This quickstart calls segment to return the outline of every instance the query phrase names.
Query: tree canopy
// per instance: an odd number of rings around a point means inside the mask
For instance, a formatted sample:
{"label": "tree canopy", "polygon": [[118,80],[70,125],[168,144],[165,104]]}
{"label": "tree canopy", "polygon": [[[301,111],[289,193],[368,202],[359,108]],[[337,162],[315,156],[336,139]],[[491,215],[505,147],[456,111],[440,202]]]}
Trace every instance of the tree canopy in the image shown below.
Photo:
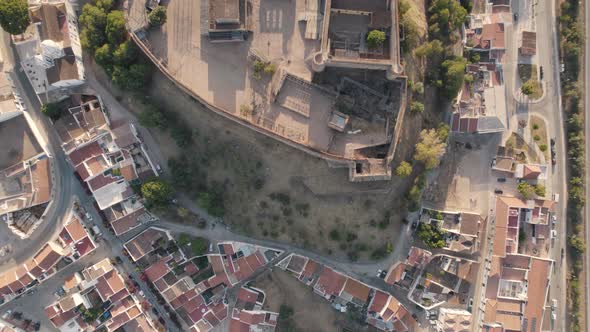
{"label": "tree canopy", "polygon": [[444,238],[445,232],[434,224],[419,223],[417,230],[417,234],[418,238],[424,242],[428,247],[433,248],[443,248],[446,243]]}
{"label": "tree canopy", "polygon": [[427,129],[421,131],[420,136],[420,141],[416,144],[414,158],[415,159],[424,163],[427,170],[428,169],[432,169],[438,166],[440,159],[444,153],[446,148],[446,144],[441,140],[439,135],[435,129],[425,130]]}
{"label": "tree canopy", "polygon": [[535,195],[535,187],[530,184],[527,182],[521,182],[517,185],[517,189],[519,193],[524,197],[522,198],[528,199],[533,198]]}
{"label": "tree canopy", "polygon": [[49,103],[47,104],[43,104],[41,108],[41,112],[45,115],[47,116],[54,121],[58,120],[61,116],[62,114],[62,110],[57,103]]}
{"label": "tree canopy", "polygon": [[0,3],[0,26],[7,32],[13,35],[22,34],[26,30],[30,23],[30,20],[28,10],[28,2],[25,0],[2,0]]}
{"label": "tree canopy", "polygon": [[428,10],[430,15],[429,22],[429,33],[433,36],[438,39],[444,40],[448,39],[452,32],[459,28],[466,21],[467,11],[457,0],[433,0]]}
{"label": "tree canopy", "polygon": [[442,77],[443,93],[447,98],[451,99],[457,96],[458,93],[462,87],[467,63],[467,60],[464,58],[456,57],[449,59],[445,60],[442,64],[442,69],[443,73]]}
{"label": "tree canopy", "polygon": [[105,31],[107,38],[108,42],[112,44],[116,45],[124,41],[126,32],[125,25],[125,21],[124,12],[117,10],[107,13],[107,21]]}
{"label": "tree canopy", "polygon": [[409,163],[405,161],[402,161],[398,166],[396,169],[396,175],[400,177],[405,177],[409,176],[412,172],[412,165]]}
{"label": "tree canopy", "polygon": [[151,26],[159,26],[165,23],[167,18],[167,16],[166,7],[162,6],[158,6],[152,10],[148,15],[148,20]]}
{"label": "tree canopy", "polygon": [[168,205],[173,197],[174,191],[171,185],[161,180],[156,179],[145,183],[141,187],[141,192],[142,196],[146,199],[149,206],[156,207],[162,207]]}
{"label": "tree canopy", "polygon": [[368,46],[373,48],[382,46],[385,42],[386,36],[385,32],[378,30],[373,30],[368,33],[367,38],[367,42]]}

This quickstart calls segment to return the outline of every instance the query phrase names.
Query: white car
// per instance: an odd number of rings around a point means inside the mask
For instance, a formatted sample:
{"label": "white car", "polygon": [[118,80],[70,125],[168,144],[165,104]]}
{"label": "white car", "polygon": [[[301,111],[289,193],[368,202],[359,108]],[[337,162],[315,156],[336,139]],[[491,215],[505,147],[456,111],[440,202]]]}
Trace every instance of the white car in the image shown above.
{"label": "white car", "polygon": [[557,231],[555,230],[551,230],[550,236],[551,234],[551,239],[555,239],[557,236]]}
{"label": "white car", "polygon": [[555,225],[557,221],[557,219],[555,215],[551,215],[553,216],[551,217],[553,225]]}

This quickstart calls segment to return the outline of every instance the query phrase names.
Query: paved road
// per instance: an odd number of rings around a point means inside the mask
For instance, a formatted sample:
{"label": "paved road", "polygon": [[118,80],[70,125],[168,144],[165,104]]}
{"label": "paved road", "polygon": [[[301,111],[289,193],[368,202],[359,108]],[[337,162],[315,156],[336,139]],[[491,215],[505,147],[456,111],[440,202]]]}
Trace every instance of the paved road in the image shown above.
{"label": "paved road", "polygon": [[[543,101],[530,106],[531,112],[540,114],[547,119],[549,136],[556,138],[555,150],[557,154],[556,165],[551,167],[551,176],[548,180],[547,187],[551,186],[551,192],[560,196],[555,213],[558,221],[556,226],[557,236],[550,253],[555,262],[555,267],[551,276],[551,285],[549,293],[549,300],[555,298],[559,304],[557,310],[557,318],[551,325],[554,331],[567,331],[566,287],[567,267],[566,262],[561,260],[561,253],[567,242],[567,216],[566,212],[567,202],[567,185],[566,150],[563,111],[561,105],[561,88],[559,76],[558,38],[556,24],[556,10],[554,1],[537,1],[536,11],[537,17],[537,44],[539,63],[544,68],[545,92]],[[552,36],[546,39],[542,36]]]}
{"label": "paved road", "polygon": [[[529,6],[534,6],[535,16],[530,18],[536,20],[537,44],[537,53],[536,60],[538,65],[544,68],[544,76],[543,80],[545,92],[541,100],[530,104],[519,101],[516,110],[526,113],[540,116],[546,120],[549,137],[555,138],[555,150],[557,154],[556,165],[550,167],[551,172],[546,184],[548,191],[560,196],[555,213],[558,221],[556,226],[557,236],[550,251],[551,258],[555,260],[555,267],[551,276],[551,283],[549,293],[549,301],[555,298],[559,304],[557,310],[557,319],[550,324],[554,331],[567,331],[566,287],[567,266],[565,261],[561,261],[561,250],[565,247],[567,240],[567,224],[566,220],[567,194],[566,190],[567,179],[565,134],[561,101],[561,89],[559,75],[558,37],[556,27],[556,10],[554,1],[529,1]],[[550,159],[547,164],[551,165]]]}
{"label": "paved road", "polygon": [[[590,83],[590,5],[585,1],[585,33],[586,39],[584,57],[584,83],[585,93],[583,93],[584,97],[585,123],[585,136],[587,140],[590,136],[590,95],[588,92],[588,87]],[[586,299],[586,320],[585,325],[586,327],[590,326],[590,254],[586,253],[585,256],[585,276],[586,278],[584,287]],[[590,177],[590,145],[586,140],[586,149],[585,153],[586,159],[585,190],[586,190],[585,194],[587,201],[590,196],[590,187],[588,184]],[[585,241],[586,245],[590,244],[590,203],[586,202],[584,210],[584,220],[586,227]]]}
{"label": "paved road", "polygon": [[66,215],[66,211],[71,202],[71,198],[75,194],[73,186],[74,180],[71,166],[66,162],[61,148],[59,139],[54,131],[50,130],[51,126],[49,119],[41,114],[39,101],[23,72],[19,71],[20,65],[14,65],[18,60],[10,44],[10,39],[7,33],[0,29],[1,39],[0,50],[3,54],[5,70],[9,68],[14,68],[14,73],[10,73],[13,81],[21,95],[26,111],[35,122],[38,132],[47,143],[48,152],[53,156],[52,163],[54,177],[52,201],[46,212],[45,219],[29,238],[18,242],[18,249],[3,261],[2,269],[8,269],[22,263],[28,259],[56,234],[60,230],[63,221],[61,217]]}

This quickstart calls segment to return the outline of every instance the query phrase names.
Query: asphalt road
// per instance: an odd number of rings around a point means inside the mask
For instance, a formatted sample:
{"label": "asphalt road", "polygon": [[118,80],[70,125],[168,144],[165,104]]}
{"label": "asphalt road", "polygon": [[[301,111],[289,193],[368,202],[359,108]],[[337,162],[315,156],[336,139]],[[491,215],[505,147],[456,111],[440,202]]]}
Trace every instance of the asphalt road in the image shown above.
{"label": "asphalt road", "polygon": [[[590,144],[588,144],[587,140],[590,136],[590,95],[588,92],[588,86],[590,82],[590,6],[588,2],[585,2],[584,9],[585,7],[585,33],[586,39],[584,57],[584,83],[585,93],[583,93],[584,97],[585,123],[586,151],[585,150],[586,162],[585,187],[585,196],[588,202],[588,197],[590,197],[590,187],[588,184],[590,177]],[[585,305],[586,311],[586,321],[585,325],[586,327],[590,326],[590,268],[590,256],[587,252],[585,256],[585,276],[586,278],[584,287],[586,299]],[[590,205],[587,201],[584,208],[585,233],[585,241],[587,247],[590,242]]]}
{"label": "asphalt road", "polygon": [[558,52],[558,39],[556,23],[556,14],[555,1],[536,1],[536,20],[538,57],[539,65],[544,68],[545,93],[542,100],[529,106],[529,112],[540,115],[547,120],[549,136],[555,138],[556,165],[551,167],[551,174],[547,181],[547,186],[553,194],[559,194],[560,198],[556,208],[555,214],[557,218],[557,223],[556,227],[557,235],[550,252],[551,258],[555,260],[555,264],[551,278],[551,283],[549,293],[549,300],[556,299],[558,304],[557,311],[557,319],[551,323],[554,331],[567,331],[566,287],[567,267],[566,262],[561,260],[561,251],[567,243],[567,220],[566,216],[567,198],[567,191],[566,187],[567,179],[565,134],[563,110],[561,104],[561,88],[559,76],[560,66]]}

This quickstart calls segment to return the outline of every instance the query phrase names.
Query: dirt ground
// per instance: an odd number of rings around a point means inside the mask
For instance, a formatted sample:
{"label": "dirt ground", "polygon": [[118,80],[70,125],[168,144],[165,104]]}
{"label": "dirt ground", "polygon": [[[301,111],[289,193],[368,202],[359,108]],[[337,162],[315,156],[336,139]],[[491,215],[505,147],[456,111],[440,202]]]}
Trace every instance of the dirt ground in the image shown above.
{"label": "dirt ground", "polygon": [[[276,312],[279,312],[281,305],[287,305],[294,310],[292,320],[295,324],[295,331],[311,331],[316,332],[341,331],[344,326],[348,325],[346,316],[336,311],[328,302],[318,295],[313,292],[312,288],[308,287],[284,271],[279,269],[274,269],[272,273],[266,273],[257,278],[253,285],[255,287],[263,290],[266,294],[266,299],[263,309]],[[279,320],[279,332],[282,323]]]}
{"label": "dirt ground", "polygon": [[[207,111],[183,93],[162,75],[158,71],[154,76],[148,93],[150,101],[166,112],[174,113],[193,129],[193,144],[181,151],[167,132],[154,129],[150,129],[166,158],[192,157],[197,159],[200,171],[208,184],[222,188],[225,214],[222,219],[239,232],[259,238],[269,238],[298,245],[325,254],[343,258],[354,252],[358,254],[353,259],[367,260],[376,249],[381,249],[388,243],[395,243],[404,217],[403,197],[411,180],[396,178],[392,181],[378,184],[387,194],[367,193],[367,185],[356,186],[348,182],[347,170],[330,168],[324,160],[316,158],[240,126]],[[141,109],[132,97],[111,89],[132,112],[137,114]],[[412,149],[404,148],[400,158],[409,160]],[[311,188],[329,188],[320,195],[312,193]],[[416,119],[414,123],[419,126],[420,121]]]}
{"label": "dirt ground", "polygon": [[531,131],[531,137],[535,137],[538,136],[539,140],[534,142],[541,148],[541,146],[545,146],[545,151],[543,152],[545,156],[545,160],[549,160],[549,146],[547,130],[546,126],[545,121],[539,117],[531,114],[530,122],[529,126]]}

